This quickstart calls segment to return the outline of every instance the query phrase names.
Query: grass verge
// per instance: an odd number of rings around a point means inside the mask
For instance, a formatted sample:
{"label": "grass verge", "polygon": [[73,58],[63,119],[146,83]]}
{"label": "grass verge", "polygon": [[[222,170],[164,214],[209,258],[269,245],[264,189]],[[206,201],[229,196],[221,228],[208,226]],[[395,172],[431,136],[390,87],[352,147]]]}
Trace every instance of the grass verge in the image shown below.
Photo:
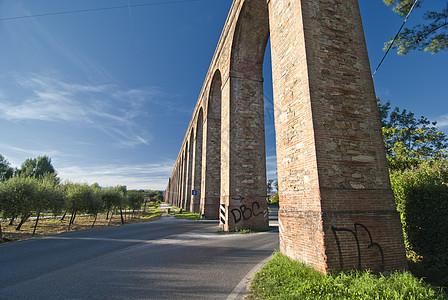
{"label": "grass verge", "polygon": [[218,230],[217,233],[237,233],[244,234],[260,232],[264,232],[271,231],[271,228],[260,229],[254,228],[256,229],[242,229],[236,228],[234,229],[229,231],[225,231],[221,229]]}
{"label": "grass verge", "polygon": [[260,271],[255,274],[250,286],[250,293],[245,299],[361,299],[448,299],[446,292],[441,288],[432,286],[417,278],[407,271],[394,272],[388,277],[381,275],[375,275],[368,272],[353,271],[336,273],[326,276],[300,263],[292,261],[285,256],[277,252],[274,256]]}
{"label": "grass verge", "polygon": [[217,219],[209,218],[201,218],[200,214],[198,213],[194,213],[186,211],[182,211],[182,213],[178,212],[176,212],[174,213],[174,217],[177,219],[183,219],[196,221],[197,220],[203,220],[201,221],[208,220],[215,220]]}

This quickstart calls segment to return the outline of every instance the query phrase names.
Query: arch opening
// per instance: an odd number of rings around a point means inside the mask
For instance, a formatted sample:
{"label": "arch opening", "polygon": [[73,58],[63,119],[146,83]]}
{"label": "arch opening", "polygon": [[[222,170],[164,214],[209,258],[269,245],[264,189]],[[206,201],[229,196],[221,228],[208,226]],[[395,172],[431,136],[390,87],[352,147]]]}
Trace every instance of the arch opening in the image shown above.
{"label": "arch opening", "polygon": [[196,134],[194,137],[193,160],[192,183],[193,185],[192,190],[194,191],[191,198],[191,211],[196,213],[200,212],[200,203],[202,192],[201,188],[202,168],[202,158],[203,136],[203,110],[201,107],[196,122]]}
{"label": "arch opening", "polygon": [[221,125],[222,85],[221,72],[216,69],[211,83],[207,106],[207,112],[204,124],[205,133],[204,138],[203,161],[203,167],[202,174],[203,177],[201,189],[202,194],[200,212],[203,215],[208,218],[217,218],[219,208],[221,184]]}

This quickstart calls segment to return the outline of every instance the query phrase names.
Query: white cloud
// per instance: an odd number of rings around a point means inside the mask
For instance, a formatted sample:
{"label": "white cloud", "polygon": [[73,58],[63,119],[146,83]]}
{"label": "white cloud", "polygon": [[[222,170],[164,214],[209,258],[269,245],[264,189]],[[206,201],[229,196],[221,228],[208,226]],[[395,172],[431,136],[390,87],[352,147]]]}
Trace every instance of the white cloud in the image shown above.
{"label": "white cloud", "polygon": [[447,127],[448,125],[448,114],[444,114],[446,115],[443,115],[438,118],[437,119],[437,126],[440,128]]}
{"label": "white cloud", "polygon": [[92,184],[96,182],[101,186],[108,187],[108,186],[125,185],[130,189],[144,189],[163,190],[165,189],[172,171],[174,161],[167,160],[165,162],[157,164],[120,165],[100,165],[85,167],[78,166],[64,167],[58,169],[59,176],[64,180],[68,180],[72,182],[78,182]]}
{"label": "white cloud", "polygon": [[32,74],[27,76],[21,75],[14,75],[11,84],[19,86],[21,93],[25,94],[21,99],[16,96],[9,96],[5,89],[0,91],[0,118],[11,121],[34,120],[53,122],[68,122],[73,124],[91,127],[102,131],[114,139],[122,147],[132,147],[142,144],[147,145],[151,137],[138,122],[138,118],[144,117],[146,113],[144,105],[164,93],[159,88],[145,87],[141,89],[123,89],[115,85],[98,85],[66,82],[53,77]]}

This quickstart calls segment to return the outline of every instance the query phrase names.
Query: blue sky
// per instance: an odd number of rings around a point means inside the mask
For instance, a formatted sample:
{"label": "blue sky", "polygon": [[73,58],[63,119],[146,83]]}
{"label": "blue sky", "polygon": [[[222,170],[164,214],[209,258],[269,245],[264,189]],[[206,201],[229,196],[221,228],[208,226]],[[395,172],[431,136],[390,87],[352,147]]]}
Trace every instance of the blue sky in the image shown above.
{"label": "blue sky", "polygon": [[[157,189],[165,188],[231,4],[232,0],[201,0],[184,3],[144,6],[0,21],[1,54],[0,59],[0,152],[15,166],[19,166],[26,158],[49,155],[61,178],[76,182],[97,183],[103,186],[126,185],[130,188]],[[391,51],[374,79],[377,95],[384,100],[390,100],[394,106],[405,108],[439,122],[440,130],[448,131],[447,80],[448,52],[433,55],[417,52],[401,57]],[[161,0],[0,0],[0,18],[110,7],[166,2]],[[383,43],[394,35],[403,21],[379,0],[359,0],[372,69],[374,69],[384,54]],[[275,146],[269,52],[265,61],[266,127],[268,178],[275,178]],[[418,22],[425,7],[444,6],[444,1],[427,1],[421,9],[415,11],[408,23]]]}

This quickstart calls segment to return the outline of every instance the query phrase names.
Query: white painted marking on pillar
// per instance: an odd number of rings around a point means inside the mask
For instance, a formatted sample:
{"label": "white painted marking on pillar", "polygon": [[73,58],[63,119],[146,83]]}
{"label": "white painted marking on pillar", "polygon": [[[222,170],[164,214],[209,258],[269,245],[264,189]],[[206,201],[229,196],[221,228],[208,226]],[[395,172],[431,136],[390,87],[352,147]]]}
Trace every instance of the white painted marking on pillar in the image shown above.
{"label": "white painted marking on pillar", "polygon": [[221,204],[220,207],[220,220],[221,224],[225,224],[225,204]]}

